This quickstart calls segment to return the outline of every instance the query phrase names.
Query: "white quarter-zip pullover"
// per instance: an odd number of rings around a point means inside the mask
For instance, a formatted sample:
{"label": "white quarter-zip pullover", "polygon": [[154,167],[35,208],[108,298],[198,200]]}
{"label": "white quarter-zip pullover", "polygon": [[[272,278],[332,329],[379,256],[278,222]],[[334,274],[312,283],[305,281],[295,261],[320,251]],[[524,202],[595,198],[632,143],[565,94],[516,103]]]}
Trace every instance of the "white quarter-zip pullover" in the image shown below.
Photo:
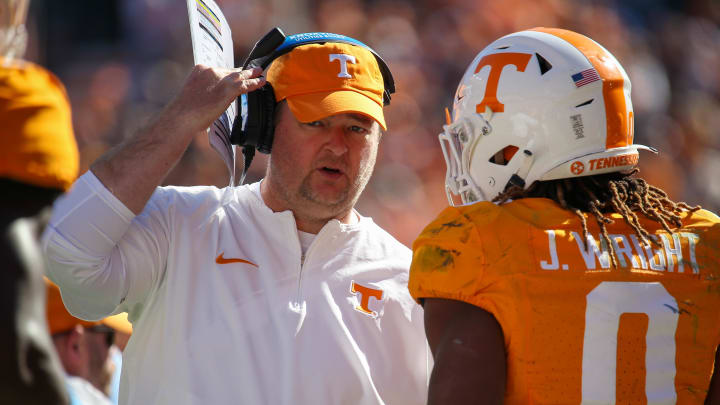
{"label": "white quarter-zip pullover", "polygon": [[324,225],[303,256],[292,211],[274,212],[265,205],[259,193],[259,183],[234,188],[194,187],[158,187],[141,214],[135,217],[90,171],[78,179],[71,192],[59,200],[43,238],[50,278],[60,286],[64,302],[72,314],[85,319],[97,319],[126,310],[135,330],[124,354],[120,398],[121,404],[313,404],[425,404],[431,362],[424,334],[422,309],[414,303],[406,288],[411,252],[366,216],[350,226],[333,220]]}

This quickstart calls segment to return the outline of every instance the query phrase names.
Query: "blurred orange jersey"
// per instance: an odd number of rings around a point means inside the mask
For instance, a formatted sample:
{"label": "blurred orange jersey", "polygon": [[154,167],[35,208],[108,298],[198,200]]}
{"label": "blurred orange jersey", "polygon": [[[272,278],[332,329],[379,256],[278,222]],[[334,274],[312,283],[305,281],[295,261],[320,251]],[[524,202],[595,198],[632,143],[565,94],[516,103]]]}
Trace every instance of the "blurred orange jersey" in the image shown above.
{"label": "blurred orange jersey", "polygon": [[415,242],[409,285],[411,294],[418,301],[430,297],[460,300],[482,308],[494,315],[503,329],[507,356],[506,404],[604,404],[619,403],[642,404],[701,404],[705,398],[713,368],[714,355],[720,341],[720,218],[705,210],[684,216],[682,228],[669,235],[657,222],[640,217],[640,223],[658,243],[648,246],[643,244],[634,231],[619,215],[613,214],[614,223],[607,226],[620,268],[614,268],[593,215],[586,216],[589,234],[585,244],[580,218],[546,198],[518,199],[500,206],[486,202],[446,209],[423,232]]}

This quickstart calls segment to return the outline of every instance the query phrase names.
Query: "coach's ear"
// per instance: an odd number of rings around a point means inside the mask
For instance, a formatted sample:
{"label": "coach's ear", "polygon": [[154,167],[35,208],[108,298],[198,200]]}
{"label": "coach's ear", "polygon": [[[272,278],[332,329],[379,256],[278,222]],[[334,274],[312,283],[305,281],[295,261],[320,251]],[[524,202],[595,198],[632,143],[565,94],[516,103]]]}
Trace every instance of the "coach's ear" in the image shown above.
{"label": "coach's ear", "polygon": [[446,299],[426,298],[424,302],[424,312],[426,335],[433,354],[435,364],[432,372],[427,403],[434,404],[503,404],[506,380],[506,362],[504,336],[501,327],[493,315],[483,309],[464,302]]}

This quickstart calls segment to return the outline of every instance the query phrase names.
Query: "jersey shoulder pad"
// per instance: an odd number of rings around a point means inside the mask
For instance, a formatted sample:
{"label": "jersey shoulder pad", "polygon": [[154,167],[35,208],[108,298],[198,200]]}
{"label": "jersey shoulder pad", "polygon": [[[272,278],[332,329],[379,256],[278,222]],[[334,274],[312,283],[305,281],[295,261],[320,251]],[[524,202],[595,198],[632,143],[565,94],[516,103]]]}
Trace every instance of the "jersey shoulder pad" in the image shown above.
{"label": "jersey shoulder pad", "polygon": [[413,244],[413,257],[410,273],[409,288],[411,293],[416,300],[429,297],[465,300],[464,296],[471,295],[478,290],[482,272],[486,261],[483,255],[481,235],[477,231],[476,212],[485,211],[479,218],[487,218],[496,214],[497,206],[491,203],[480,203],[465,207],[448,207],[432,222],[424,230]]}

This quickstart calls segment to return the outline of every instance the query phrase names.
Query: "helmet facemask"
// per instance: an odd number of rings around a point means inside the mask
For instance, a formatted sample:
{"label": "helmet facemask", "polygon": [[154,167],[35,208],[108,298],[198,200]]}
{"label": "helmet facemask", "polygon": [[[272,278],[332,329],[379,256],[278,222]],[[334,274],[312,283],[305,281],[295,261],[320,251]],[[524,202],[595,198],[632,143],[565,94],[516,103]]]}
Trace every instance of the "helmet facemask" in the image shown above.
{"label": "helmet facemask", "polygon": [[462,203],[466,204],[481,200],[487,200],[483,192],[474,182],[469,173],[469,164],[472,156],[472,152],[483,136],[489,135],[492,131],[490,124],[479,114],[474,114],[462,118],[443,126],[443,133],[439,134],[439,140],[447,166],[446,179],[446,193],[451,204],[456,205],[452,194],[460,196]]}

